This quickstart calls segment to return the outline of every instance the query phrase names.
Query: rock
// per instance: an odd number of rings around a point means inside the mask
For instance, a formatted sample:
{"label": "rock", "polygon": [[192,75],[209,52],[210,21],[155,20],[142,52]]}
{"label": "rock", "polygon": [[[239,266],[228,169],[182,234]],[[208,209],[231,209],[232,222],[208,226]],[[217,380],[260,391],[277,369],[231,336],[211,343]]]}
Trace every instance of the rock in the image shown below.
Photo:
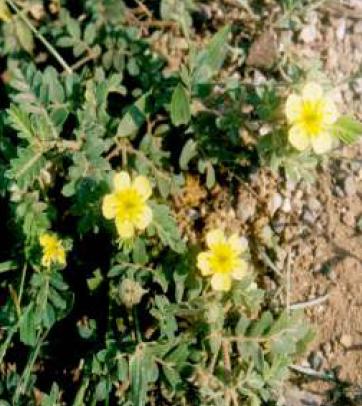
{"label": "rock", "polygon": [[256,211],[257,203],[255,198],[250,193],[243,189],[242,189],[239,194],[239,198],[236,212],[236,216],[244,222],[248,221],[250,219],[255,215]]}
{"label": "rock", "polygon": [[354,34],[362,34],[362,21],[358,21],[354,26],[353,30]]}
{"label": "rock", "polygon": [[351,347],[353,343],[353,340],[351,335],[343,334],[340,338],[340,340],[339,340],[343,347],[345,347],[347,349]]}
{"label": "rock", "polygon": [[344,193],[341,187],[337,185],[336,185],[334,189],[335,192],[338,197],[344,197]]}
{"label": "rock", "polygon": [[343,223],[352,228],[356,227],[355,226],[356,220],[354,215],[349,209],[347,212],[342,215],[342,219]]}
{"label": "rock", "polygon": [[309,358],[309,362],[311,367],[316,370],[318,371],[322,368],[324,360],[324,359],[323,355],[321,351],[316,351],[318,352],[313,351],[310,355]]}
{"label": "rock", "polygon": [[268,202],[268,207],[267,205],[268,210],[268,214],[269,213],[271,217],[273,217],[277,210],[281,207],[282,203],[282,197],[278,192],[274,193],[270,200]]}
{"label": "rock", "polygon": [[345,36],[346,30],[346,20],[343,18],[342,18],[338,20],[336,32],[336,36],[339,41],[342,41]]}
{"label": "rock", "polygon": [[289,198],[285,198],[283,202],[282,209],[283,212],[286,213],[290,213],[292,210],[291,202]]}
{"label": "rock", "polygon": [[259,237],[262,242],[265,246],[270,247],[273,245],[273,232],[270,226],[269,225],[265,225],[260,231],[259,233]]}
{"label": "rock", "polygon": [[307,210],[304,211],[303,218],[304,221],[309,224],[314,224],[318,217],[315,212],[313,212],[307,209]]}
{"label": "rock", "polygon": [[248,56],[246,62],[247,65],[259,68],[267,68],[273,65],[278,59],[279,53],[276,33],[272,30],[268,30],[261,34],[252,44],[250,48]]}
{"label": "rock", "polygon": [[346,195],[350,197],[355,195],[357,191],[357,188],[355,180],[353,176],[349,176],[345,179],[344,184],[344,191]]}
{"label": "rock", "polygon": [[317,38],[318,32],[315,26],[316,25],[306,25],[301,31],[299,37],[299,39],[305,43],[310,43],[314,42]]}
{"label": "rock", "polygon": [[323,346],[323,348],[322,348],[324,356],[328,359],[330,359],[331,358],[333,354],[332,353],[332,347],[330,342],[326,342]]}
{"label": "rock", "polygon": [[322,406],[322,399],[320,396],[312,394],[306,391],[303,391],[295,387],[289,387],[291,388],[286,388],[283,395],[284,399],[281,404],[284,406]]}
{"label": "rock", "polygon": [[319,200],[313,197],[309,197],[307,201],[308,208],[313,212],[319,212],[321,209],[321,204]]}
{"label": "rock", "polygon": [[287,178],[286,184],[286,188],[287,192],[293,192],[295,190],[296,186],[296,182],[292,180],[288,179]]}

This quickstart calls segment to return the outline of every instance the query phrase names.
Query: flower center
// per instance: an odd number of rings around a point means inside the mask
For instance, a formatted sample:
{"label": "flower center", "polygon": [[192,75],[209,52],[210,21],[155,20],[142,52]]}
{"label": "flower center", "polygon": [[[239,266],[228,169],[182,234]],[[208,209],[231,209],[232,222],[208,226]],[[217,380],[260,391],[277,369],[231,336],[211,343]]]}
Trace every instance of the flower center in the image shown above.
{"label": "flower center", "polygon": [[58,257],[62,255],[63,251],[63,249],[61,245],[58,241],[49,241],[47,245],[44,248],[44,256],[49,258],[49,259],[53,261],[57,260]]}
{"label": "flower center", "polygon": [[230,246],[226,244],[220,244],[214,247],[210,260],[211,266],[215,273],[229,273],[232,271],[235,260],[235,256]]}
{"label": "flower center", "polygon": [[311,102],[307,101],[303,103],[303,107],[300,121],[306,132],[311,136],[315,136],[321,133],[323,129],[323,112],[319,102]]}
{"label": "flower center", "polygon": [[133,220],[141,214],[144,204],[143,200],[140,194],[133,188],[128,188],[130,189],[123,190],[116,193],[117,205],[116,213],[117,212],[116,216],[125,220]]}

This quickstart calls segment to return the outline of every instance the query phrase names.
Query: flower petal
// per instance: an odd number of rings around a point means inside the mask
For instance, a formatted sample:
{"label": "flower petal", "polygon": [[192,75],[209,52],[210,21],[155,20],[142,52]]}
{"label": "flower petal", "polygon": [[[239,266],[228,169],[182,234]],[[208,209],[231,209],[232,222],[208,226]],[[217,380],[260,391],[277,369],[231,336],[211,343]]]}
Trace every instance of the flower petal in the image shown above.
{"label": "flower petal", "polygon": [[42,260],[41,258],[41,262],[42,266],[46,267],[50,267],[51,263],[51,260],[49,256],[43,255]]}
{"label": "flower petal", "polygon": [[61,265],[63,266],[66,265],[66,258],[64,249],[62,248],[58,253],[57,258],[57,262]]}
{"label": "flower petal", "polygon": [[318,136],[311,139],[312,147],[315,153],[318,154],[322,154],[332,149],[333,141],[332,136],[328,133],[323,133]]}
{"label": "flower petal", "polygon": [[289,122],[293,122],[297,120],[300,117],[302,109],[303,102],[301,97],[295,94],[291,94],[287,99],[285,108],[285,112],[287,119]]}
{"label": "flower petal", "polygon": [[209,261],[210,257],[210,253],[208,252],[202,252],[198,254],[197,259],[197,266],[203,276],[208,276],[212,274],[213,274],[213,272],[210,266],[210,262]]}
{"label": "flower petal", "polygon": [[220,273],[216,273],[212,276],[211,281],[211,285],[214,290],[219,291],[229,291],[231,287],[231,279],[229,274]]}
{"label": "flower petal", "polygon": [[240,259],[232,272],[232,277],[237,280],[242,280],[245,276],[247,272],[248,266],[247,262],[245,260],[241,259]]}
{"label": "flower petal", "polygon": [[218,244],[227,242],[226,241],[226,239],[224,233],[221,229],[216,229],[212,230],[206,234],[206,243],[208,247],[208,248],[212,249],[212,247]]}
{"label": "flower petal", "polygon": [[145,200],[146,200],[151,196],[152,192],[152,188],[150,183],[148,179],[144,176],[137,176],[134,181],[133,184],[134,187],[137,191],[143,198]]}
{"label": "flower petal", "polygon": [[248,246],[248,242],[246,238],[244,237],[240,237],[238,234],[234,233],[236,234],[232,234],[228,240],[228,242],[232,248],[236,255],[237,254],[238,255],[247,250]]}
{"label": "flower petal", "polygon": [[103,216],[107,219],[112,219],[116,216],[116,212],[117,202],[114,194],[108,194],[104,196],[102,206],[102,210]]}
{"label": "flower petal", "polygon": [[145,206],[143,211],[140,215],[137,219],[136,218],[135,224],[138,229],[142,230],[146,229],[148,225],[152,222],[153,214],[151,208],[146,205]]}
{"label": "flower petal", "polygon": [[315,101],[320,100],[323,96],[323,88],[318,84],[314,82],[311,82],[306,84],[302,90],[302,98],[305,100],[311,101]]}
{"label": "flower petal", "polygon": [[53,237],[50,235],[46,233],[42,234],[39,238],[39,242],[42,247],[44,247],[50,243],[52,241]]}
{"label": "flower petal", "polygon": [[134,226],[130,221],[126,220],[121,220],[123,219],[116,218],[116,225],[117,231],[119,235],[122,239],[128,239],[133,237],[135,232]]}
{"label": "flower petal", "polygon": [[294,125],[290,128],[289,132],[288,139],[290,143],[291,143],[293,147],[300,151],[302,151],[308,148],[310,144],[310,139],[308,135],[299,125]]}
{"label": "flower petal", "polygon": [[330,99],[325,99],[323,109],[324,116],[323,117],[324,122],[329,125],[333,124],[338,119],[339,115],[337,107],[334,101]]}
{"label": "flower petal", "polygon": [[122,171],[114,175],[113,182],[114,190],[119,191],[119,190],[123,190],[129,187],[130,187],[131,182],[130,177],[128,173],[124,171]]}

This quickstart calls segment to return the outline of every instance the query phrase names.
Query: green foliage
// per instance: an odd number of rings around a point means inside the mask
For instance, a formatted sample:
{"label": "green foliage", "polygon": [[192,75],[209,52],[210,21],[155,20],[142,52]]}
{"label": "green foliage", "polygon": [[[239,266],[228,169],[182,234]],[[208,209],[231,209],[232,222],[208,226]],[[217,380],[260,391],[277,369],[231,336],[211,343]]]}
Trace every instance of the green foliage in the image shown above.
{"label": "green foliage", "polygon": [[[0,259],[1,328],[0,341],[0,403],[22,406],[71,404],[75,406],[103,404],[136,405],[159,404],[226,405],[225,394],[229,393],[241,404],[259,405],[273,400],[293,361],[305,348],[312,336],[299,314],[282,312],[267,308],[263,290],[256,285],[257,276],[250,273],[227,293],[214,292],[196,268],[199,247],[190,246],[188,236],[177,222],[188,209],[180,206],[179,193],[187,175],[199,174],[208,189],[236,174],[245,177],[258,165],[266,165],[295,179],[310,178],[319,160],[309,151],[300,154],[288,144],[286,119],[282,114],[285,92],[280,92],[276,75],[260,84],[239,80],[219,72],[236,51],[232,27],[221,28],[201,46],[193,40],[193,13],[198,10],[198,2],[166,0],[140,3],[137,9],[126,6],[129,2],[113,0],[87,0],[83,2],[20,2],[24,8],[17,10],[18,2],[0,1],[0,52],[6,64],[8,81],[1,89],[3,97],[0,115],[0,190],[4,214],[0,223],[6,240]],[[102,210],[104,197],[113,190],[113,177],[121,170],[127,171],[133,179],[138,175],[146,176],[153,188],[147,204],[152,211],[152,221],[144,231],[140,226],[133,238],[120,240],[114,222],[105,218]],[[166,55],[158,55],[152,39],[164,36],[163,26],[179,27],[186,43],[179,70],[169,72]],[[64,245],[67,264],[62,268],[55,265],[45,266],[39,238],[43,233],[54,233]],[[343,116],[334,126],[334,134],[345,143],[355,142],[362,132],[360,123]],[[203,237],[202,220],[194,234]],[[150,19],[149,13],[160,16],[161,21]]]}
{"label": "green foliage", "polygon": [[357,141],[362,135],[362,123],[351,117],[343,116],[338,119],[333,128],[335,136],[339,139],[346,144],[351,144]]}

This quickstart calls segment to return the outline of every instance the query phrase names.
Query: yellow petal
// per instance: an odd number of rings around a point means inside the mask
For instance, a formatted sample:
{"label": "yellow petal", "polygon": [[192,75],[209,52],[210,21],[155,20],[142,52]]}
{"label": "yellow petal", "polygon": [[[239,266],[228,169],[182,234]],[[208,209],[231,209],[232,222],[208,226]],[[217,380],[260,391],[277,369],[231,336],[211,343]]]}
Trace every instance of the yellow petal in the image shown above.
{"label": "yellow petal", "polygon": [[114,175],[113,181],[113,185],[115,190],[117,191],[125,189],[129,187],[130,187],[131,182],[130,177],[128,173],[124,171],[122,171]]}
{"label": "yellow petal", "polygon": [[210,247],[210,249],[214,246],[221,243],[225,243],[226,241],[226,239],[224,233],[221,229],[214,229],[207,233],[206,238],[206,243],[209,249]]}
{"label": "yellow petal", "polygon": [[315,153],[318,154],[322,154],[332,149],[333,141],[332,136],[328,133],[323,133],[318,136],[311,139],[312,147]]}
{"label": "yellow petal", "polygon": [[232,277],[237,280],[240,280],[244,278],[247,272],[248,266],[247,262],[245,260],[241,259],[240,259],[237,264],[232,273]]}
{"label": "yellow petal", "polygon": [[146,205],[145,205],[144,209],[142,213],[139,217],[135,222],[136,227],[141,230],[143,230],[147,228],[152,221],[153,215],[151,208]]}
{"label": "yellow petal", "polygon": [[117,202],[115,197],[114,194],[108,194],[104,196],[102,206],[102,210],[103,216],[107,219],[112,219],[116,216],[116,212]]}
{"label": "yellow petal", "polygon": [[330,99],[326,99],[324,102],[323,115],[323,120],[326,124],[330,125],[334,123],[338,119],[339,115],[338,110],[334,101]]}
{"label": "yellow petal", "polygon": [[228,242],[232,248],[236,255],[237,254],[238,255],[245,251],[247,251],[246,250],[248,246],[248,242],[245,237],[241,237],[237,234],[236,233],[232,235],[229,237]]}
{"label": "yellow petal", "polygon": [[45,267],[49,267],[51,262],[49,257],[44,255],[43,256],[41,262],[41,264]]}
{"label": "yellow petal", "polygon": [[133,224],[130,221],[126,220],[122,220],[118,218],[116,218],[116,225],[117,231],[119,235],[122,239],[128,239],[133,237],[135,232]]}
{"label": "yellow petal", "polygon": [[300,151],[302,151],[308,148],[310,144],[310,139],[309,137],[301,127],[297,125],[295,125],[290,128],[288,138],[289,142],[293,145],[293,147]]}
{"label": "yellow petal", "polygon": [[216,273],[212,276],[211,281],[211,285],[214,290],[219,291],[229,291],[231,287],[231,279],[229,274],[220,273]]}
{"label": "yellow petal", "polygon": [[0,0],[0,20],[5,22],[9,22],[11,20],[12,16],[12,15],[9,9],[6,4],[5,0]]}
{"label": "yellow petal", "polygon": [[320,100],[323,96],[323,89],[319,84],[312,82],[310,82],[305,85],[302,91],[302,98],[305,100],[311,101],[315,101]]}
{"label": "yellow petal", "polygon": [[58,259],[58,263],[61,265],[66,265],[66,258],[65,251],[62,247],[61,249],[61,252],[59,252]]}
{"label": "yellow petal", "polygon": [[292,94],[288,97],[285,108],[285,112],[287,119],[289,122],[293,122],[297,120],[301,115],[302,108],[303,102],[301,97],[295,94]]}
{"label": "yellow petal", "polygon": [[210,266],[210,262],[209,261],[210,257],[210,253],[208,252],[202,252],[198,254],[197,259],[197,266],[203,276],[207,276],[212,274],[213,272]]}
{"label": "yellow petal", "polygon": [[52,237],[48,234],[43,234],[39,237],[39,241],[40,245],[44,247],[45,246],[49,244],[49,243],[52,239]]}
{"label": "yellow petal", "polygon": [[151,196],[152,192],[152,188],[150,183],[148,179],[144,176],[137,176],[134,181],[133,184],[134,187],[137,191],[143,198],[145,200],[146,200]]}

